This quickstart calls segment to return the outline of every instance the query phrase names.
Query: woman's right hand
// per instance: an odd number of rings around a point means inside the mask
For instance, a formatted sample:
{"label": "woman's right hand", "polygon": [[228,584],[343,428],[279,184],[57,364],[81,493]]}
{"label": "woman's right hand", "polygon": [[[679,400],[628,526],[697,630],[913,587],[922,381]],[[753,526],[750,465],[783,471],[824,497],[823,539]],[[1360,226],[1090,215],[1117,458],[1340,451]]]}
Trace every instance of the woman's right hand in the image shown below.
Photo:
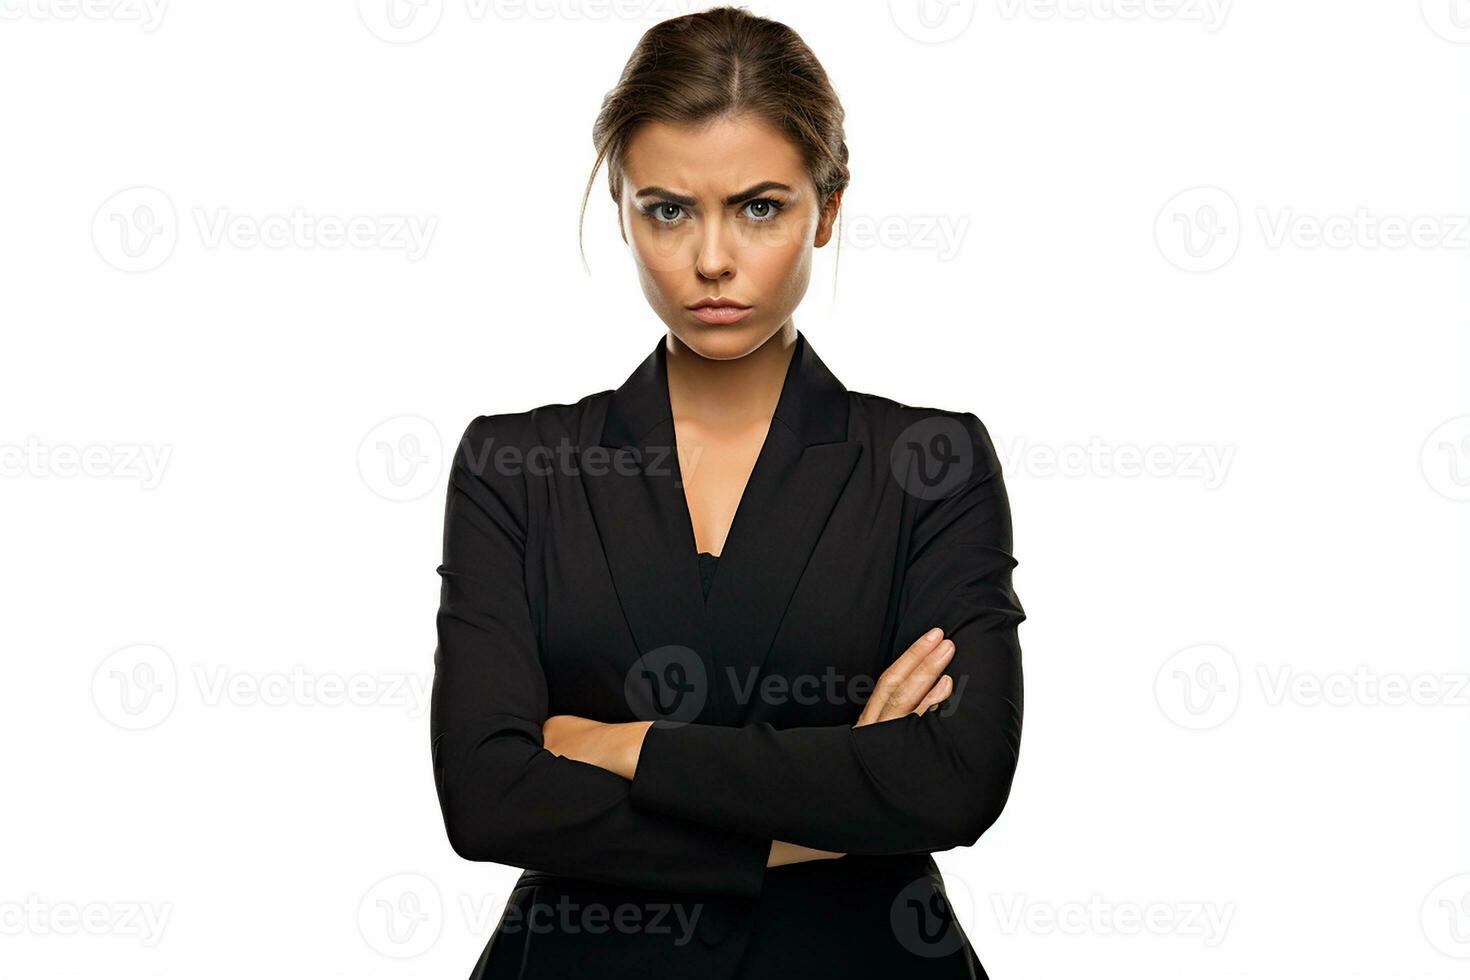
{"label": "woman's right hand", "polygon": [[919,638],[882,673],[854,728],[900,717],[909,713],[922,714],[949,696],[954,688],[952,678],[942,673],[952,657],[955,649],[953,641],[943,637],[943,631],[936,627]]}

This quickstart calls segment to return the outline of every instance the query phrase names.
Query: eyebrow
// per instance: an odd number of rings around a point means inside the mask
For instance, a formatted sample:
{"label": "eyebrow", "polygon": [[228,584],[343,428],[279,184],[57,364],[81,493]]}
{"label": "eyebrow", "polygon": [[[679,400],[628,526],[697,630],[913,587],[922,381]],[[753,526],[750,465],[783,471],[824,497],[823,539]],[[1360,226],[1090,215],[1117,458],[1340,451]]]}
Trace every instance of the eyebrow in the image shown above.
{"label": "eyebrow", "polygon": [[[791,187],[781,182],[768,180],[759,183],[745,190],[726,197],[723,203],[727,206],[736,205],[756,197],[769,190],[793,191]],[[634,197],[658,196],[670,202],[686,206],[694,206],[698,203],[695,198],[678,194],[660,186],[655,185],[637,190]]]}

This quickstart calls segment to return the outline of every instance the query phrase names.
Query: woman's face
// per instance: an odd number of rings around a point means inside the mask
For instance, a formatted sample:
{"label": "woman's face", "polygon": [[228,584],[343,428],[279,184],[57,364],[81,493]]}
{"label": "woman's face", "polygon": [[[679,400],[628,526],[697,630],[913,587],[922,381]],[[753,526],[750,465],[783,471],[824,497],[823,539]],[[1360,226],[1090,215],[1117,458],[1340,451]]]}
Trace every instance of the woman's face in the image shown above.
{"label": "woman's face", "polygon": [[[694,126],[677,126],[653,120],[639,125],[625,151],[620,217],[624,240],[629,243],[647,301],[679,340],[701,356],[721,360],[741,357],[759,347],[786,324],[809,286],[812,249],[829,241],[841,194],[837,192],[823,210],[797,148],[775,129],[755,117],[745,116]],[[690,308],[705,298],[731,300],[750,309],[733,322],[706,322]]]}

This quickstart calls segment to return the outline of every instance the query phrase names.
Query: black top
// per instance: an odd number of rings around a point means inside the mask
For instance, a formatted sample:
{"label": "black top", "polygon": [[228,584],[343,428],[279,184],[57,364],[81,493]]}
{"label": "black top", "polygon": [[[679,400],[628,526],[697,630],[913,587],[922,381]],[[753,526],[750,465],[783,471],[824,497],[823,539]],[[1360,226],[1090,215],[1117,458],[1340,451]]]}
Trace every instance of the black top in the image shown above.
{"label": "black top", "polygon": [[708,599],[709,594],[719,557],[707,552],[698,552],[700,574],[704,597]]}
{"label": "black top", "polygon": [[[945,885],[933,853],[972,846],[1003,811],[1018,764],[1022,720],[1021,606],[1012,585],[1012,525],[997,450],[977,415],[917,406],[845,389],[799,333],[780,400],[717,562],[720,589],[699,600],[688,549],[699,552],[677,465],[663,337],[622,387],[569,403],[474,418],[454,453],[448,481],[429,735],[437,797],[450,844],[461,858],[527,868],[473,978],[563,979],[595,971],[596,980],[810,976],[985,977],[963,924],[946,914]],[[956,645],[947,667],[956,691],[944,709],[855,727],[874,679],[932,626]],[[634,778],[545,751],[543,725],[555,711],[607,719],[658,718],[642,737]],[[608,935],[570,927],[523,928],[550,896],[585,907],[700,908],[689,940],[680,921]],[[846,857],[767,868],[773,838],[844,853]],[[485,373],[526,369],[497,361]],[[979,364],[977,386],[993,367]]]}

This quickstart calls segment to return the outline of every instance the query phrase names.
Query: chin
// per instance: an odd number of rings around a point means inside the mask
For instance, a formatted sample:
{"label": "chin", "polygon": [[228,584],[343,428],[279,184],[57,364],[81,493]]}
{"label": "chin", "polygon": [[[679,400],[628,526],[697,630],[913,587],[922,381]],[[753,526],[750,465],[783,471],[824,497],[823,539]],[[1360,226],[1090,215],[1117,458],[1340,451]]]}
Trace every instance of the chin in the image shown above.
{"label": "chin", "polygon": [[[709,325],[695,320],[684,311],[686,319],[692,321],[672,329],[675,336],[687,347],[699,356],[714,360],[731,360],[746,356],[766,342],[775,331],[761,323],[742,322],[728,325]],[[746,320],[755,320],[753,315]]]}

